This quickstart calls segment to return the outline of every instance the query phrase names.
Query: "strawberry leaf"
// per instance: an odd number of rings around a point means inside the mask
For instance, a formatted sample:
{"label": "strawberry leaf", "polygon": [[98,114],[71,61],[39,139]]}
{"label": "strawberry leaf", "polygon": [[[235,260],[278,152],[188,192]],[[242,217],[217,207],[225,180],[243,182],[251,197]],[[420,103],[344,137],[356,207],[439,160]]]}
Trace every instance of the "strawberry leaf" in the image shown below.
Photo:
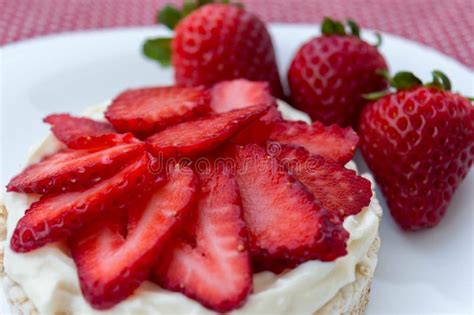
{"label": "strawberry leaf", "polygon": [[374,101],[379,99],[385,96],[386,95],[390,94],[390,91],[380,91],[371,93],[363,94],[362,96],[363,98],[369,101]]}
{"label": "strawberry leaf", "polygon": [[348,18],[347,23],[350,29],[353,36],[360,37],[360,29],[358,25],[354,20]]}
{"label": "strawberry leaf", "polygon": [[379,48],[381,46],[383,39],[382,41],[382,37],[380,33],[376,32],[375,35],[377,40],[375,44],[373,45],[377,48]]}
{"label": "strawberry leaf", "polygon": [[327,17],[325,17],[321,26],[321,31],[323,35],[332,35],[333,33],[334,26],[332,22],[332,20]]}
{"label": "strawberry leaf", "polygon": [[334,29],[336,34],[339,35],[343,36],[346,35],[345,29],[343,24],[337,21],[335,22],[334,23]]}
{"label": "strawberry leaf", "polygon": [[182,12],[183,16],[187,16],[188,15],[192,12],[196,10],[196,9],[200,7],[200,6],[199,2],[191,1],[186,1],[183,3]]}
{"label": "strawberry leaf", "polygon": [[[197,0],[198,7],[199,6],[205,6],[203,5],[214,3],[214,0]],[[225,3],[226,4],[230,2],[228,1],[221,1],[221,3]]]}
{"label": "strawberry leaf", "polygon": [[390,79],[390,75],[387,69],[378,69],[377,71],[376,69],[376,74],[381,76],[387,80],[388,82]]}
{"label": "strawberry leaf", "polygon": [[160,23],[166,26],[170,29],[173,30],[178,23],[182,19],[183,15],[179,10],[172,5],[166,5],[163,9],[159,11],[157,18],[158,23]]}
{"label": "strawberry leaf", "polygon": [[[407,71],[402,71],[397,73],[391,78],[387,70],[380,69],[376,71],[377,74],[382,76],[388,80],[391,87],[395,88],[397,91],[409,89],[420,86],[424,86],[441,90],[450,91],[452,87],[449,79],[444,73],[439,70],[432,71],[433,81],[427,83],[423,85],[422,81],[412,73]],[[387,89],[386,91],[378,91],[362,95],[363,98],[367,100],[376,100],[390,93]]]}
{"label": "strawberry leaf", "polygon": [[437,87],[438,88],[449,91],[451,90],[451,83],[449,79],[444,73],[439,70],[436,70],[432,71],[433,78],[433,82],[427,84],[427,86]]}
{"label": "strawberry leaf", "polygon": [[402,71],[395,74],[390,81],[390,85],[398,90],[408,89],[417,86],[422,85],[422,81],[412,73],[406,71]]}
{"label": "strawberry leaf", "polygon": [[332,35],[336,32],[335,31],[334,21],[328,17],[324,17],[321,30],[323,35]]}
{"label": "strawberry leaf", "polygon": [[328,17],[325,17],[322,24],[322,33],[325,35],[339,35],[343,36],[347,34],[346,33],[343,25],[341,22],[335,21]]}
{"label": "strawberry leaf", "polygon": [[149,39],[144,43],[143,47],[143,51],[144,55],[150,59],[156,60],[163,66],[169,66],[171,62],[171,38],[157,38],[153,39]]}

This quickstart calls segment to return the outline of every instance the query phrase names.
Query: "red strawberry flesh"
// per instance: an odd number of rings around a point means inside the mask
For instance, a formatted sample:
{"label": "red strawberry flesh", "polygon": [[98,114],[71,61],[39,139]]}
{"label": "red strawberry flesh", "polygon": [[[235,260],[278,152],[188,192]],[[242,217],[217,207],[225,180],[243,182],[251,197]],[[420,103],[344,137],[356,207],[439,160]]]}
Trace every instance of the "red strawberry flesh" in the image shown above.
{"label": "red strawberry flesh", "polygon": [[215,148],[248,124],[262,116],[268,111],[270,106],[263,107],[257,105],[224,113],[219,115],[199,120],[187,122],[178,125],[167,129],[154,135],[147,139],[148,150],[157,156],[162,156],[165,158],[175,155],[197,155]]}
{"label": "red strawberry flesh", "polygon": [[141,193],[150,181],[150,173],[148,172],[149,160],[145,154],[124,168],[120,172],[108,179],[102,181],[87,190],[46,196],[42,197],[39,201],[33,203],[18,223],[11,239],[11,248],[17,252],[27,252],[47,244],[70,236],[75,231],[101,214],[105,212],[113,214],[115,211],[119,211],[134,196]]}
{"label": "red strawberry flesh", "polygon": [[25,170],[11,180],[7,186],[8,191],[31,193],[46,194],[72,191],[86,188],[112,175],[130,160],[144,153],[144,145],[139,143],[117,145],[103,150],[64,150],[54,154],[37,163],[27,167]]}
{"label": "red strawberry flesh", "polygon": [[321,156],[310,154],[304,147],[290,146],[282,146],[280,151],[277,157],[290,171],[314,196],[320,203],[322,207],[338,214],[342,220],[349,215],[354,215],[358,213],[365,207],[369,205],[372,194],[370,181],[357,175],[355,171],[347,169],[335,162],[326,159]]}
{"label": "red strawberry flesh", "polygon": [[190,211],[196,189],[194,175],[191,169],[177,168],[171,172],[169,182],[152,193],[150,197],[129,206],[129,211],[135,212],[136,222],[133,228],[125,236],[120,232],[126,228],[119,215],[108,215],[83,228],[71,238],[70,243],[71,252],[77,267],[82,290],[86,299],[97,309],[108,309],[129,296],[147,278],[161,248],[168,242],[183,218]]}
{"label": "red strawberry flesh", "polygon": [[195,87],[185,88],[170,86],[165,87],[160,87],[144,88],[126,91],[116,97],[106,111],[105,116],[119,132],[130,132],[141,138],[145,137],[165,128],[194,118],[209,111],[209,106],[210,96],[208,90],[202,87]]}
{"label": "red strawberry flesh", "polygon": [[270,138],[283,144],[296,145],[305,147],[309,152],[315,155],[320,155],[328,159],[334,160],[339,163],[344,164],[351,160],[354,154],[359,141],[359,137],[351,127],[342,128],[336,125],[332,125],[328,127],[317,121],[310,125],[301,121],[282,121],[273,124],[273,129]]}
{"label": "red strawberry flesh", "polygon": [[211,107],[215,113],[225,112],[234,109],[242,108],[255,105],[272,105],[267,113],[263,116],[249,125],[232,138],[231,142],[237,144],[258,143],[262,143],[267,140],[271,130],[270,125],[274,122],[282,120],[281,114],[278,110],[275,98],[271,94],[268,83],[264,82],[256,82],[243,79],[235,79],[237,80],[225,81],[215,84],[211,91]]}
{"label": "red strawberry flesh", "polygon": [[181,292],[187,296],[198,301],[203,305],[218,312],[226,312],[241,306],[252,289],[252,275],[246,237],[245,226],[242,217],[242,210],[236,182],[231,173],[224,167],[216,167],[215,171],[205,176],[201,176],[202,187],[197,204],[196,222],[192,221],[186,230],[190,235],[185,238],[180,238],[166,251],[156,267],[153,274],[155,281],[165,288]]}
{"label": "red strawberry flesh", "polygon": [[88,118],[80,117],[74,117],[68,114],[55,114],[45,117],[44,121],[52,126],[51,129],[55,137],[72,149],[98,149],[112,146],[116,144],[125,143],[130,143],[137,140],[130,134],[118,134],[109,123],[97,121]]}
{"label": "red strawberry flesh", "polygon": [[264,144],[268,140],[272,130],[273,123],[281,121],[283,119],[281,114],[276,106],[271,106],[269,110],[265,115],[253,122],[248,126],[242,130],[237,133],[230,141],[232,144],[242,145],[254,143],[259,144]]}
{"label": "red strawberry flesh", "polygon": [[346,254],[346,241],[349,234],[342,228],[342,221],[333,213],[321,207],[314,197],[302,184],[280,167],[277,160],[266,154],[264,149],[256,145],[250,145],[237,149],[237,179],[244,209],[244,217],[249,234],[251,255],[258,267],[263,269],[279,272],[286,268],[291,268],[306,261],[316,259],[324,261],[331,261]]}
{"label": "red strawberry flesh", "polygon": [[235,80],[219,82],[211,88],[211,101],[210,105],[212,110],[216,113],[223,113],[231,110],[244,108],[245,107],[256,105],[276,105],[275,100],[271,93],[269,86],[267,82],[256,82],[243,79],[237,79]]}

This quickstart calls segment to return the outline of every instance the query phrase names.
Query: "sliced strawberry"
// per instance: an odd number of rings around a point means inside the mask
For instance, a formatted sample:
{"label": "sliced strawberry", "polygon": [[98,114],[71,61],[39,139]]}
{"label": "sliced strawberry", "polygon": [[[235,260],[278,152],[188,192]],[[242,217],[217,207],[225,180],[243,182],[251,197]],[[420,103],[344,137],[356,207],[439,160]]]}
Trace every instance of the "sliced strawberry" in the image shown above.
{"label": "sliced strawberry", "polygon": [[141,143],[119,145],[99,151],[93,150],[63,150],[39,162],[28,167],[21,173],[12,179],[7,186],[7,191],[44,194],[72,191],[86,188],[117,172],[118,169],[133,158],[143,154],[145,146]]}
{"label": "sliced strawberry", "polygon": [[311,153],[316,155],[320,155],[326,158],[331,159],[339,163],[344,164],[351,160],[353,156],[359,140],[358,136],[351,127],[342,128],[336,125],[332,125],[327,127],[316,120],[311,126],[301,121],[284,121],[274,124],[270,139],[277,141],[283,144],[289,144],[303,146]]}
{"label": "sliced strawberry", "polygon": [[343,228],[342,223],[338,216],[322,207],[300,182],[286,172],[272,156],[266,154],[264,149],[256,145],[248,145],[237,149],[236,157],[237,167],[236,175],[244,209],[244,217],[249,234],[251,254],[258,268],[279,272],[286,268],[291,268],[308,260],[317,259],[324,261],[331,261],[346,254],[346,241],[349,235]]}
{"label": "sliced strawberry", "polygon": [[269,139],[272,129],[273,124],[282,120],[282,116],[276,106],[271,106],[269,110],[265,115],[253,122],[248,126],[242,130],[237,133],[230,141],[230,142],[234,144],[243,145],[252,143],[263,144]]}
{"label": "sliced strawberry", "polygon": [[214,85],[211,91],[211,101],[210,105],[212,110],[216,113],[220,113],[255,105],[276,105],[275,100],[271,93],[269,85],[267,82],[258,82],[241,79],[235,79],[237,80],[223,81]]}
{"label": "sliced strawberry", "polygon": [[51,129],[55,137],[72,149],[98,149],[112,146],[117,144],[137,142],[131,133],[121,134],[116,133],[112,126],[108,123],[96,121],[88,118],[78,117],[74,117],[68,114],[56,114],[45,117],[43,121],[53,126]]}
{"label": "sliced strawberry", "polygon": [[72,192],[50,196],[44,196],[38,201],[33,203],[18,223],[11,239],[11,248],[17,252],[27,252],[51,242],[59,240],[69,236],[76,230],[102,213],[113,213],[121,210],[135,196],[144,193],[150,182],[150,173],[148,172],[149,160],[145,153],[140,158],[130,164],[118,173],[110,178],[102,181],[89,189],[79,192]]}
{"label": "sliced strawberry", "polygon": [[273,105],[266,114],[239,132],[236,136],[232,138],[232,142],[237,144],[256,143],[262,143],[267,140],[271,130],[269,126],[273,122],[282,120],[282,117],[276,106],[276,100],[271,94],[268,82],[258,82],[241,79],[235,79],[237,80],[225,81],[215,84],[211,91],[211,107],[214,112],[219,113],[225,112],[234,109],[242,108],[255,105]]}
{"label": "sliced strawberry", "polygon": [[265,114],[271,106],[262,107],[258,105],[232,111],[204,119],[187,122],[169,128],[163,131],[158,133],[147,139],[148,149],[157,156],[162,156],[166,158],[177,154],[189,156],[190,155],[196,155],[212,149],[216,147],[254,120]]}
{"label": "sliced strawberry", "polygon": [[79,136],[97,136],[115,132],[112,126],[105,122],[101,122],[82,117],[74,117],[68,114],[53,114],[44,118],[43,121],[51,125],[52,125],[52,130],[56,137],[62,141],[67,142],[75,139]]}
{"label": "sliced strawberry", "polygon": [[346,216],[357,214],[365,207],[369,205],[372,194],[371,185],[370,181],[362,177],[357,175],[355,171],[347,169],[338,163],[326,159],[321,156],[311,154],[303,147],[283,145],[278,153],[277,159],[290,170],[293,175],[311,192],[324,208],[337,213],[343,220]]}
{"label": "sliced strawberry", "polygon": [[210,96],[208,90],[202,87],[183,88],[183,87],[168,86],[164,87],[144,88],[125,91],[116,98],[108,108],[105,114],[106,117],[119,132],[131,132],[140,137],[145,137],[165,128],[169,126],[177,124],[195,117],[209,111]]}
{"label": "sliced strawberry", "polygon": [[133,212],[136,219],[133,229],[128,230],[126,236],[122,233],[127,227],[118,215],[110,215],[104,216],[78,231],[70,240],[70,245],[72,256],[77,266],[82,291],[86,299],[97,309],[106,309],[111,307],[128,297],[147,278],[160,250],[175,231],[183,217],[190,211],[195,192],[195,177],[191,169],[176,168],[171,172],[169,182],[153,192],[151,196],[131,205],[128,210]]}
{"label": "sliced strawberry", "polygon": [[153,279],[161,286],[167,289],[181,292],[187,296],[198,301],[203,305],[219,312],[226,312],[236,308],[243,304],[252,287],[252,274],[246,236],[245,225],[241,216],[242,210],[237,185],[233,176],[225,167],[217,167],[209,176],[201,176],[202,187],[197,205],[196,221],[192,222],[185,230],[190,234],[179,238],[164,254],[158,262],[153,273]]}

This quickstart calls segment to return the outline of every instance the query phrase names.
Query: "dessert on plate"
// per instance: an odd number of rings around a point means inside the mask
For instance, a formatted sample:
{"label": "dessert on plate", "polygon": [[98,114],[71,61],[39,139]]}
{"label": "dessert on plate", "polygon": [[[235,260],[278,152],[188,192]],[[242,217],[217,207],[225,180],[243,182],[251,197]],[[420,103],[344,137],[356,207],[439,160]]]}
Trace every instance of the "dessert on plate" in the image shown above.
{"label": "dessert on plate", "polygon": [[363,314],[367,304],[379,246],[378,228],[381,210],[374,193],[371,175],[357,175],[355,165],[351,160],[358,142],[358,135],[351,129],[312,123],[306,115],[273,98],[268,83],[239,80],[217,83],[210,89],[202,87],[152,87],[125,91],[108,104],[88,109],[81,118],[58,113],[43,120],[52,126],[52,133],[29,155],[26,168],[9,182],[0,214],[2,230],[7,232],[2,261],[7,294],[14,309],[21,314],[92,313],[119,314],[220,313],[245,314],[270,312],[276,314]]}

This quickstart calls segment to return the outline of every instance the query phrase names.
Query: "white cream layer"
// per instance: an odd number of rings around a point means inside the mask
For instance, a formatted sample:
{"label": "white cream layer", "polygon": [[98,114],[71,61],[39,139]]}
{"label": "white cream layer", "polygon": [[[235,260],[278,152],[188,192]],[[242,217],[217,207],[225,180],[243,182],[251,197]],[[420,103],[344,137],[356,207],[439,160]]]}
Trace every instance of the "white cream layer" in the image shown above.
{"label": "white cream layer", "polygon": [[[75,266],[65,247],[59,243],[50,244],[26,254],[12,252],[7,242],[4,257],[5,269],[11,279],[20,284],[29,298],[41,314],[73,313],[78,314],[151,314],[155,315],[166,314],[215,314],[196,302],[179,293],[167,291],[148,281],[142,284],[133,295],[106,312],[94,310],[82,296]],[[254,275],[254,283],[253,292],[242,307],[230,314],[312,314],[330,300],[341,288],[355,280],[356,266],[360,264],[374,263],[367,259],[368,250],[377,235],[379,220],[376,213],[381,213],[380,206],[374,194],[369,207],[364,208],[358,215],[345,218],[344,227],[350,234],[348,245],[348,254],[332,262],[309,261],[290,271],[277,275],[270,272],[262,272]],[[8,241],[17,223],[31,203],[38,198],[34,195],[9,193],[5,196],[8,213]],[[49,136],[29,155],[28,164],[36,162],[46,155],[53,153],[62,146],[53,136]],[[280,102],[279,108],[287,119],[310,120],[306,115]],[[102,119],[103,105],[87,111],[85,115],[93,118]],[[355,163],[349,162],[347,167],[355,169]],[[363,175],[373,182],[371,176]]]}

